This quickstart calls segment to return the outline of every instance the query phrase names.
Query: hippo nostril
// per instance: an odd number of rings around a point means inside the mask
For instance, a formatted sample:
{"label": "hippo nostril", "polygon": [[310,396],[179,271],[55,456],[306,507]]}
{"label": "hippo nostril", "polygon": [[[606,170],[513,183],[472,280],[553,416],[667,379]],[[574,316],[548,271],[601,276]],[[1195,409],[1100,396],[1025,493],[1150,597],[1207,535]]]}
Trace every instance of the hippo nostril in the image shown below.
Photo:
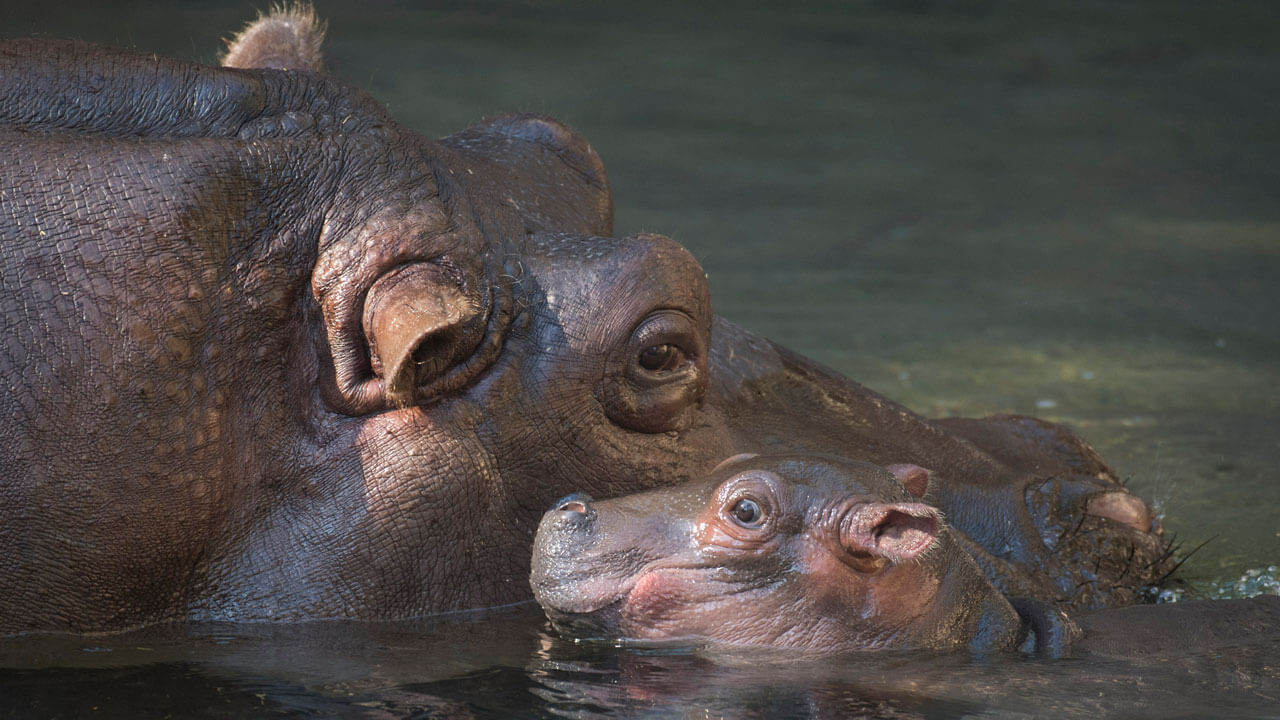
{"label": "hippo nostril", "polygon": [[592,498],[588,495],[584,493],[574,493],[561,498],[552,506],[556,511],[586,514],[590,508]]}

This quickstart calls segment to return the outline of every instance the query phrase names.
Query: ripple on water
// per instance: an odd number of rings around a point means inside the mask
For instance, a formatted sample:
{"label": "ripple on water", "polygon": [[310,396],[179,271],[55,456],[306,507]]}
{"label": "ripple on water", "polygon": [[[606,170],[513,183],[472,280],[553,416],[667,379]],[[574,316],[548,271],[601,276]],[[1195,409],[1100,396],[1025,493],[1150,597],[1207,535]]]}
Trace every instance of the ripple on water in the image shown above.
{"label": "ripple on water", "polygon": [[1237,579],[1223,579],[1211,581],[1186,581],[1185,586],[1176,588],[1166,588],[1159,591],[1155,598],[1157,603],[1168,603],[1186,600],[1211,599],[1245,599],[1263,595],[1280,595],[1280,566],[1270,565],[1265,568],[1250,568]]}

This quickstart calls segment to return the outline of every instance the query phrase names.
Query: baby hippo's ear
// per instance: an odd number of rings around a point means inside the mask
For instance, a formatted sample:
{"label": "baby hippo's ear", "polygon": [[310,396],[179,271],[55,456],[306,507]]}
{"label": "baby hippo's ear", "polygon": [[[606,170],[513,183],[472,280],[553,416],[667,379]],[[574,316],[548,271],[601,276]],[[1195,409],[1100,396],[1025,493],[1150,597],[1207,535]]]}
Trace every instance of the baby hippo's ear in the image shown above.
{"label": "baby hippo's ear", "polygon": [[321,72],[325,69],[320,47],[325,34],[325,25],[316,16],[312,7],[299,1],[288,7],[281,5],[268,14],[262,14],[228,42],[228,49],[221,62],[224,67],[247,69],[253,68]]}
{"label": "baby hippo's ear", "polygon": [[920,556],[932,546],[940,530],[939,516],[935,509],[922,503],[860,503],[844,516],[840,530],[841,543],[859,569],[871,570],[883,567],[886,563],[895,564]]}
{"label": "baby hippo's ear", "polygon": [[894,475],[907,491],[918,498],[923,498],[928,490],[931,472],[925,468],[912,464],[893,464],[885,467]]}
{"label": "baby hippo's ear", "polygon": [[723,460],[712,469],[710,473],[715,473],[725,466],[750,459],[759,456],[755,453],[740,453],[731,456]]}

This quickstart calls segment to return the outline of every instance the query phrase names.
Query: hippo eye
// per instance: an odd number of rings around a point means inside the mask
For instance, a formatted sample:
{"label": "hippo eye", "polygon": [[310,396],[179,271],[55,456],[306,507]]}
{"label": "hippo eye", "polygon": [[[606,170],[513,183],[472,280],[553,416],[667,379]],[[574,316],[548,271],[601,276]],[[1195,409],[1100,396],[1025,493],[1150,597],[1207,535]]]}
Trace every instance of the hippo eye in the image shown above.
{"label": "hippo eye", "polygon": [[740,498],[729,511],[731,515],[737,523],[745,527],[757,527],[762,519],[763,513],[758,503],[750,498]]}
{"label": "hippo eye", "polygon": [[638,364],[646,370],[653,372],[668,372],[676,369],[685,363],[686,359],[685,353],[678,347],[672,344],[661,344],[647,347],[638,354]]}
{"label": "hippo eye", "polygon": [[648,433],[668,432],[687,428],[701,404],[707,386],[707,332],[682,310],[659,309],[647,316],[636,325],[625,342],[620,343],[610,352],[599,396],[610,420],[627,429]]}

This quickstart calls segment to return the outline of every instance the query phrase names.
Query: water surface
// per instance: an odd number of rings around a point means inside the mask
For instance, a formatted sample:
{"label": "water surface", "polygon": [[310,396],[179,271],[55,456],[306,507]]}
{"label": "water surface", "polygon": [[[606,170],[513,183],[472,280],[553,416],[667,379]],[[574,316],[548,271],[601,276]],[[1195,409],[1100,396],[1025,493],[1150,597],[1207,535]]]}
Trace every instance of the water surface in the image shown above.
{"label": "water surface", "polygon": [[321,623],[293,626],[205,626],[158,628],[96,642],[63,638],[32,638],[0,648],[0,712],[12,717],[86,717],[631,718],[836,719],[863,718],[1096,718],[1110,715],[1133,718],[1275,717],[1280,684],[1274,640],[1165,655],[1102,656],[1055,660],[1010,656],[974,658],[966,654],[882,653],[815,660],[687,650],[643,651],[567,643],[545,631],[537,607],[528,604],[510,609],[398,623]]}

